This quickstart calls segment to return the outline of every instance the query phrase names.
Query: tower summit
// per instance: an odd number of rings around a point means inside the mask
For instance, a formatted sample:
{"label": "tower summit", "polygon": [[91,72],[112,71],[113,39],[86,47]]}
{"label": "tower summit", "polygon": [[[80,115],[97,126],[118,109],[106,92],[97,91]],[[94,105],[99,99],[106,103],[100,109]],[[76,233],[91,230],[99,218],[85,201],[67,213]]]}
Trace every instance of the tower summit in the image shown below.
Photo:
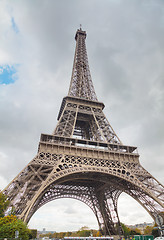
{"label": "tower summit", "polygon": [[73,198],[81,201],[88,205],[93,211],[98,222],[99,228],[103,235],[122,235],[123,231],[120,223],[117,205],[119,197],[122,192],[126,193],[140,203],[154,219],[163,218],[164,206],[164,186],[157,181],[153,176],[142,167],[139,161],[139,156],[136,150],[136,147],[123,145],[108,121],[103,112],[104,104],[98,101],[93,85],[90,74],[85,42],[86,36],[86,32],[79,28],[75,34],[76,45],[72,76],[68,96],[64,97],[61,106],[58,117],[58,123],[52,135],[45,134],[41,134],[37,155],[34,158],[14,179],[3,191],[8,197],[11,204],[14,208],[17,216],[27,222],[39,208],[51,201],[61,198]]}
{"label": "tower summit", "polygon": [[89,68],[88,59],[87,54],[85,41],[86,37],[86,33],[84,30],[83,32],[81,28],[77,30],[75,37],[76,43],[76,47],[74,59],[72,75],[68,96],[78,97],[79,98],[86,99],[90,100],[97,101],[97,98],[93,85]]}

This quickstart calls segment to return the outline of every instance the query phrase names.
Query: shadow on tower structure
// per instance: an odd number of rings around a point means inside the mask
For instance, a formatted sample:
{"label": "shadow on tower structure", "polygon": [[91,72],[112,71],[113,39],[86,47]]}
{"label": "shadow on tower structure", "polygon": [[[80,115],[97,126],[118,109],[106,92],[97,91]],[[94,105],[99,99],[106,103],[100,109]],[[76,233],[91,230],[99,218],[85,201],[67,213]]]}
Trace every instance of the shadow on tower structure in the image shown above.
{"label": "shadow on tower structure", "polygon": [[58,123],[52,135],[45,134],[41,134],[37,155],[18,175],[3,191],[8,196],[12,206],[14,206],[17,216],[27,222],[37,210],[45,204],[53,200],[61,198],[73,198],[81,201],[88,205],[94,213],[97,219],[99,227],[103,235],[121,235],[123,232],[120,222],[117,207],[118,199],[121,193],[124,192],[131,196],[143,206],[154,219],[159,216],[164,212],[164,186],[157,181],[154,177],[141,166],[136,147],[123,145],[119,138],[114,131],[103,112],[104,104],[98,101],[93,85],[89,68],[85,41],[86,37],[86,32],[79,28],[75,34],[76,45],[72,75],[68,95],[64,97],[61,106],[58,117]]}

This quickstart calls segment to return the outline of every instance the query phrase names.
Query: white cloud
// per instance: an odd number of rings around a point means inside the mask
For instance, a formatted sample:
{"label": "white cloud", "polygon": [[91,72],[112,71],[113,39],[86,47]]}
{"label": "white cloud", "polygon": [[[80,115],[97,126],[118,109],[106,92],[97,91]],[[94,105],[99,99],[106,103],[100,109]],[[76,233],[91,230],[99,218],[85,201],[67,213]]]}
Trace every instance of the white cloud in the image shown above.
{"label": "white cloud", "polygon": [[[90,228],[94,229],[98,229],[98,226],[96,218],[91,209],[83,203],[79,201],[71,199],[59,199],[61,200],[56,200],[53,202],[47,204],[38,210],[31,219],[29,223],[29,227],[38,228],[36,229],[42,230],[46,226],[46,230],[63,231],[74,231],[78,230],[82,227],[87,225]],[[49,216],[46,219],[45,216]]]}
{"label": "white cloud", "polygon": [[118,204],[118,210],[120,214],[120,221],[129,225],[133,225],[135,224],[142,223],[146,222],[149,223],[153,222],[153,220],[147,212],[139,203],[129,196],[127,194],[123,193],[122,193],[119,199]]}

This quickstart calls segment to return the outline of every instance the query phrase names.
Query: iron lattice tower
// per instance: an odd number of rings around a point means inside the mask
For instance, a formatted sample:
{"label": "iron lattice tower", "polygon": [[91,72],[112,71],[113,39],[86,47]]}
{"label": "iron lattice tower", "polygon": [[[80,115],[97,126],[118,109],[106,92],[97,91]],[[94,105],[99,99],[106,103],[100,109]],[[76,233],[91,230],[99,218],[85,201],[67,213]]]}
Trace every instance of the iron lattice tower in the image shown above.
{"label": "iron lattice tower", "polygon": [[76,47],[72,75],[68,96],[64,97],[61,106],[59,113],[57,126],[52,135],[41,134],[37,155],[18,175],[4,190],[15,209],[17,216],[27,222],[38,209],[45,204],[53,200],[61,198],[72,198],[80,200],[89,206],[96,216],[102,234],[107,235],[113,235],[122,234],[122,230],[118,215],[117,204],[120,193],[125,192],[139,202],[148,212],[154,219],[164,211],[164,186],[157,181],[154,177],[141,166],[136,147],[123,145],[103,113],[104,104],[98,101],[91,78],[88,61],[85,42],[86,36],[86,32],[79,28],[75,34]]}

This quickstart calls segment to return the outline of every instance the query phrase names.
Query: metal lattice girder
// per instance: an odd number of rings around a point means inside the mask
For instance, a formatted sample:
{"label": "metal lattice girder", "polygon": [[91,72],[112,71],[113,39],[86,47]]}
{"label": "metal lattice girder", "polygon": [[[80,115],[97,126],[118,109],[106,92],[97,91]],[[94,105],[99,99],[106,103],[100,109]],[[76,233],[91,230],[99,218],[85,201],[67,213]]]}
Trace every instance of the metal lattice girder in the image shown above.
{"label": "metal lattice girder", "polygon": [[92,100],[97,101],[97,98],[93,85],[89,68],[88,60],[87,55],[86,46],[85,44],[86,32],[81,30],[78,30],[75,37],[76,41],[76,48],[75,52],[73,68],[71,82],[68,95],[70,96]]}
{"label": "metal lattice girder", "polygon": [[114,143],[122,144],[120,140],[109,123],[102,110],[104,106],[102,103],[98,102],[89,101],[76,98],[69,97],[65,97],[63,102],[61,108],[59,116],[59,121],[53,134],[55,135],[69,137],[78,136],[84,139]]}
{"label": "metal lattice girder", "polygon": [[159,214],[164,211],[164,186],[157,181],[154,177],[141,166],[136,147],[123,145],[103,113],[104,104],[98,101],[93,86],[90,74],[85,43],[86,33],[80,29],[76,34],[76,48],[72,76],[68,96],[63,99],[58,117],[58,123],[52,135],[42,134],[39,145],[37,155],[4,190],[4,193],[8,195],[11,205],[15,207],[15,211],[17,216],[27,222],[37,210],[45,204],[53,200],[60,198],[73,198],[82,201],[90,207],[96,216],[102,234],[111,235],[122,234],[122,230],[117,207],[118,199],[121,193],[125,192],[141,204],[154,219]]}
{"label": "metal lattice girder", "polygon": [[[7,194],[12,197],[12,204],[15,206],[16,212],[20,217],[26,221],[28,221],[35,211],[41,206],[54,199],[49,192],[46,192],[48,196],[43,198],[45,191],[49,191],[49,189],[52,185],[55,186],[59,184],[62,186],[69,179],[75,186],[79,187],[78,181],[85,181],[86,186],[92,188],[96,185],[96,189],[99,191],[103,190],[106,198],[106,206],[110,207],[105,215],[103,215],[102,210],[97,202],[96,212],[94,209],[92,204],[91,208],[99,220],[100,226],[107,231],[114,233],[114,230],[111,230],[112,225],[115,226],[119,221],[117,210],[117,197],[113,197],[112,193],[116,191],[125,192],[135,199],[154,217],[159,213],[163,211],[163,202],[158,199],[159,193],[163,196],[164,189],[162,185],[158,185],[158,191],[152,191],[152,182],[149,186],[146,181],[146,185],[138,179],[138,170],[141,166],[138,160],[139,157],[137,153],[129,153],[97,149],[86,148],[78,146],[79,144],[70,145],[63,143],[63,144],[41,141],[39,146],[39,150],[38,154],[21,174],[12,183],[6,191]],[[67,197],[67,196],[78,199],[80,197],[79,192],[74,192],[74,195],[66,191],[64,195],[62,195],[62,190],[57,197]],[[79,199],[90,206],[91,199],[85,198]],[[142,174],[145,172],[145,178],[149,176],[155,180],[150,174],[143,169]],[[106,221],[109,223],[110,227],[106,224],[104,222]],[[21,186],[22,192],[20,192],[20,188],[17,186]],[[97,188],[98,183],[101,185]],[[137,174],[134,174],[135,170]],[[157,182],[155,187],[157,188]],[[104,220],[104,216],[107,216]],[[83,195],[82,190],[81,193]]]}

